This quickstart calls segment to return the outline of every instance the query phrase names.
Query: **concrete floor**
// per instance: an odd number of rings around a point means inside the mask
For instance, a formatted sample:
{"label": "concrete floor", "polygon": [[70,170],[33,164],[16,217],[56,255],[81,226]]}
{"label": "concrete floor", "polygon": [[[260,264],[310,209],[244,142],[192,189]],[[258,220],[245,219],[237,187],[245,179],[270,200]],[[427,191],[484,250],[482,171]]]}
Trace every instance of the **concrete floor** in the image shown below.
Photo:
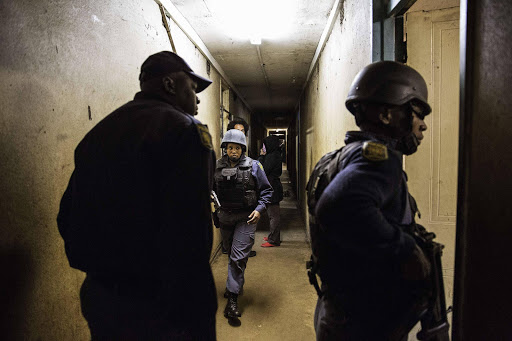
{"label": "concrete floor", "polygon": [[227,274],[227,255],[220,253],[212,264],[212,268],[215,279],[219,307],[217,314],[217,337],[218,341],[235,340],[260,340],[264,341],[281,340],[315,340],[313,317],[317,296],[315,290],[309,283],[305,267],[306,262],[310,256],[310,248],[306,240],[305,226],[296,207],[296,200],[291,190],[287,171],[283,170],[282,180],[284,191],[289,190],[291,197],[285,197],[281,204],[281,246],[270,248],[262,248],[263,237],[268,235],[268,219],[261,221],[256,232],[254,248],[257,252],[257,256],[249,258],[245,275],[244,294],[239,297],[239,307],[242,313],[239,326],[231,326],[223,315],[226,300],[223,296]]}

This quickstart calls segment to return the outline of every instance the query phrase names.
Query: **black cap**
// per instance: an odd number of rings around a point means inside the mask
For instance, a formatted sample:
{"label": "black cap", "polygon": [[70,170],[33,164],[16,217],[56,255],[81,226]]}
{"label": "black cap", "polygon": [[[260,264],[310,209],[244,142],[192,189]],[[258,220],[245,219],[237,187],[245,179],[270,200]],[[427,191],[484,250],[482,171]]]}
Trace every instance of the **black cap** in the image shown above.
{"label": "black cap", "polygon": [[212,81],[196,74],[190,67],[181,57],[174,53],[169,51],[162,51],[148,57],[141,66],[141,72],[138,80],[142,82],[158,77],[162,77],[170,73],[182,71],[189,75],[193,80],[197,82],[196,94],[202,91],[210,85]]}

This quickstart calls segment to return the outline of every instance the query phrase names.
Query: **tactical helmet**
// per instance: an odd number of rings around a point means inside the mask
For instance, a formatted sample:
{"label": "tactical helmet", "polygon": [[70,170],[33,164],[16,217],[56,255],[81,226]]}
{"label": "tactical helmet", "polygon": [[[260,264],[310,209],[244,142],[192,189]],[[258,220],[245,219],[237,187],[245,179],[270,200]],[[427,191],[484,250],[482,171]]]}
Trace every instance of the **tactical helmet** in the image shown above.
{"label": "tactical helmet", "polygon": [[431,112],[431,108],[427,101],[428,95],[427,86],[423,78],[417,71],[410,67],[395,61],[380,61],[368,65],[361,70],[356,76],[351,86],[345,103],[348,110],[355,115],[355,108],[357,103],[362,101],[395,105],[402,105],[412,100],[416,100],[423,110],[423,115],[427,115]]}
{"label": "tactical helmet", "polygon": [[238,144],[242,146],[242,151],[245,152],[246,150],[246,139],[245,135],[242,131],[235,129],[231,129],[226,132],[226,133],[223,138],[221,144],[221,148],[226,148],[228,143],[234,143]]}

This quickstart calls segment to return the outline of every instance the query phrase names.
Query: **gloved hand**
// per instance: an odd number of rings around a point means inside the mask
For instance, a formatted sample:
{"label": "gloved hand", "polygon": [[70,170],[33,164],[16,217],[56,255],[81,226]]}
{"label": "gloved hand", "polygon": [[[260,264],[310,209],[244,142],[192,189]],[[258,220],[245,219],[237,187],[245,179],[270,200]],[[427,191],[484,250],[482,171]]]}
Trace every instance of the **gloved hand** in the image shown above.
{"label": "gloved hand", "polygon": [[426,279],[429,275],[431,271],[431,267],[430,263],[419,246],[417,244],[411,255],[405,262],[401,264],[401,270],[402,276],[405,280],[409,280],[413,281],[418,280],[422,280]]}

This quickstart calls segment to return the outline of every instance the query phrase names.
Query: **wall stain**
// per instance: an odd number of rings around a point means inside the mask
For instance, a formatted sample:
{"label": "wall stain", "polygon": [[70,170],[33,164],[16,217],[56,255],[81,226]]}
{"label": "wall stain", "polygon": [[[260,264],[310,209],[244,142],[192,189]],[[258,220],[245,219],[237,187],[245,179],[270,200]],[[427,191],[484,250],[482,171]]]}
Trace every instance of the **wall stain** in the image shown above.
{"label": "wall stain", "polygon": [[70,137],[66,134],[58,134],[57,137],[57,141],[63,141],[69,138]]}
{"label": "wall stain", "polygon": [[345,0],[343,0],[341,4],[340,5],[340,14],[339,12],[340,20],[340,26],[342,32],[344,27],[343,23],[345,16]]}

